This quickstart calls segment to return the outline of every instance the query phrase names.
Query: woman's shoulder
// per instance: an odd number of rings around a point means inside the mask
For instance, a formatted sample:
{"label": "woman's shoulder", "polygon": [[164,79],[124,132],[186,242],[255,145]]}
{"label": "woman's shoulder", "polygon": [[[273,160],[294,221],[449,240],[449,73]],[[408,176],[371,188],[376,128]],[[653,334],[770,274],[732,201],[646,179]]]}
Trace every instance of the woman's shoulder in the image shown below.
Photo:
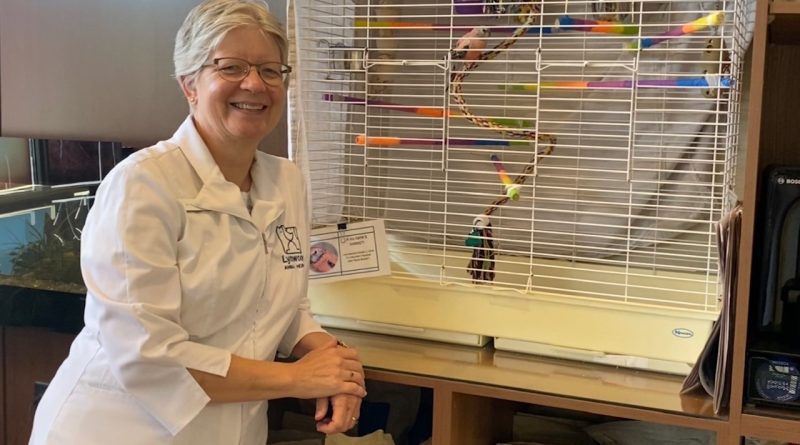
{"label": "woman's shoulder", "polygon": [[180,162],[185,161],[178,146],[171,142],[167,141],[162,141],[151,146],[139,149],[134,152],[114,167],[108,175],[120,175],[127,176],[133,174],[155,177],[161,176],[165,176],[165,171],[175,170],[175,162]]}
{"label": "woman's shoulder", "polygon": [[137,150],[120,163],[124,168],[134,168],[134,166],[147,167],[153,167],[162,159],[181,155],[179,146],[169,141],[161,141],[153,145]]}
{"label": "woman's shoulder", "polygon": [[166,141],[162,141],[152,146],[140,149],[136,151],[114,166],[104,178],[101,185],[101,189],[112,188],[119,191],[131,188],[132,193],[145,182],[151,187],[166,190],[174,189],[177,177],[182,169],[179,166],[181,156],[179,148],[174,144]]}

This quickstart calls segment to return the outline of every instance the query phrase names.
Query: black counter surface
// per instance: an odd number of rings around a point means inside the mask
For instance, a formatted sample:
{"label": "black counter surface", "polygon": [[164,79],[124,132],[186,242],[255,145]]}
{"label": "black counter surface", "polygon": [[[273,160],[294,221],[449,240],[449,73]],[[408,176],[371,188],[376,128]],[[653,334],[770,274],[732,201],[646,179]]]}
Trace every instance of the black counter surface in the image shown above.
{"label": "black counter surface", "polygon": [[42,289],[38,289],[5,285],[0,285],[0,326],[36,327],[49,329],[60,332],[77,334],[83,327],[83,315],[85,303],[85,294],[80,294]]}

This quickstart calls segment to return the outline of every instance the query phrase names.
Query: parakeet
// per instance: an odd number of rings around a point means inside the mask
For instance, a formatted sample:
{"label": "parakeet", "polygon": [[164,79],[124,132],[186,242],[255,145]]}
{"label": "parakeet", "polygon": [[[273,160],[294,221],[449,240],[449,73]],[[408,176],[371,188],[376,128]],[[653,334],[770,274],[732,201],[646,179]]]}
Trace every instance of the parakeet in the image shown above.
{"label": "parakeet", "polygon": [[462,59],[472,61],[479,59],[483,51],[487,45],[486,38],[490,37],[490,32],[489,28],[483,27],[476,27],[465,34],[459,39],[453,50],[452,59]]}
{"label": "parakeet", "polygon": [[392,57],[388,54],[380,53],[375,56],[377,63],[373,64],[367,71],[367,80],[368,84],[367,91],[369,95],[376,95],[387,94],[391,86],[393,74],[396,74],[396,66],[382,62],[392,61]]}
{"label": "parakeet", "polygon": [[606,0],[596,0],[591,3],[591,8],[596,19],[617,22],[628,22],[631,16],[631,5],[627,2],[618,2]]}
{"label": "parakeet", "polygon": [[[702,55],[702,60],[704,65],[703,76],[730,76],[730,52],[723,49],[722,44],[722,39],[718,37],[713,37],[706,40],[706,47]],[[716,98],[722,90],[713,86],[709,88],[701,90],[702,95],[707,98]]]}

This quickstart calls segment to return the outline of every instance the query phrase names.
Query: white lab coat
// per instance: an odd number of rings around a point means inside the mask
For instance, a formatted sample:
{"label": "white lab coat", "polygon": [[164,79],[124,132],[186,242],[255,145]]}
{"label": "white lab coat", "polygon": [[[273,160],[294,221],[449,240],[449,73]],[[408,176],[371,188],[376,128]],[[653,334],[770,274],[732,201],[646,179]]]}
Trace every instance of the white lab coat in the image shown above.
{"label": "white lab coat", "polygon": [[222,376],[227,374],[232,353],[248,358],[271,361],[277,350],[287,355],[305,334],[322,330],[310,315],[307,296],[308,223],[305,186],[298,169],[289,161],[259,152],[252,170],[252,210],[249,214],[237,186],[225,180],[189,116],[171,139],[134,153],[112,170],[99,188],[83,233],[81,259],[87,291],[84,327],[37,408],[30,444],[115,444],[264,445],[267,433],[266,402],[209,404],[209,398],[185,368],[191,368]]}

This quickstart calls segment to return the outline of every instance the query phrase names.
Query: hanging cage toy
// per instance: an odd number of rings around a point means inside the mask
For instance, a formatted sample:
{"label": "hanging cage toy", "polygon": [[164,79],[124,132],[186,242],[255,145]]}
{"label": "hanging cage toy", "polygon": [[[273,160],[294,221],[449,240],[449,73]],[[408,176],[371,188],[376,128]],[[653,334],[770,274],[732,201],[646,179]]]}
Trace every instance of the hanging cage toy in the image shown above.
{"label": "hanging cage toy", "polygon": [[[532,24],[538,20],[538,6],[532,3],[525,3],[528,5],[526,19],[511,35],[489,51],[484,51],[485,41],[481,35],[482,45],[474,43],[482,32],[476,27],[460,39],[451,54],[451,59],[464,58],[462,69],[451,73],[451,93],[461,112],[461,116],[478,126],[495,131],[510,139],[520,139],[544,143],[545,148],[534,154],[521,174],[504,186],[508,190],[513,190],[518,192],[519,188],[533,172],[539,158],[552,154],[557,139],[551,135],[541,134],[534,130],[510,128],[474,114],[469,108],[462,91],[462,81],[484,61],[494,59],[500,52],[513,46]],[[473,227],[465,242],[466,245],[473,248],[473,253],[466,270],[472,277],[474,283],[486,283],[494,280],[495,253],[491,222],[489,218],[494,211],[509,200],[512,194],[506,194],[492,202],[473,222]]]}

